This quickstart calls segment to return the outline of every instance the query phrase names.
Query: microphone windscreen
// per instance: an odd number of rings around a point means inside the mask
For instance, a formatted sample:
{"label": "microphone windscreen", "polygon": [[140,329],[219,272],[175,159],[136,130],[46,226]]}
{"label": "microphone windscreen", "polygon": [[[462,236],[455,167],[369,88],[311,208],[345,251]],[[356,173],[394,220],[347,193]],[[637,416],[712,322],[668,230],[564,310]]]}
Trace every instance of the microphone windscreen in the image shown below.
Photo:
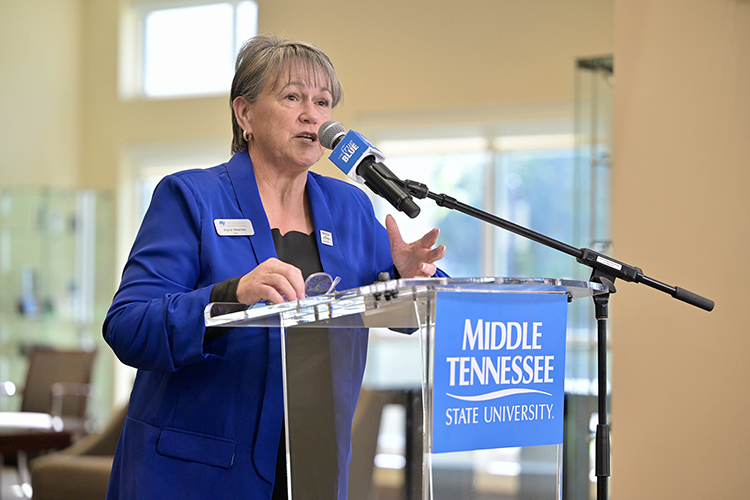
{"label": "microphone windscreen", "polygon": [[318,132],[318,139],[321,145],[327,149],[333,150],[346,133],[346,128],[340,123],[336,121],[330,120],[321,125]]}

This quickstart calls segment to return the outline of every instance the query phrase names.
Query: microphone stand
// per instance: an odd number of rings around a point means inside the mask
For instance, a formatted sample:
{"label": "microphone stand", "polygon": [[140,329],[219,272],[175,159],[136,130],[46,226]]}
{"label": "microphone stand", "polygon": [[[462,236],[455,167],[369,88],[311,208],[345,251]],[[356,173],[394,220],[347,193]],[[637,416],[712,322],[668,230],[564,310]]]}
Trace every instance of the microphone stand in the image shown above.
{"label": "microphone stand", "polygon": [[710,312],[714,307],[713,301],[679,287],[671,286],[644,275],[641,269],[616,260],[587,248],[577,248],[460,202],[448,195],[431,193],[426,185],[414,181],[397,179],[394,174],[390,179],[410,192],[415,197],[420,199],[431,198],[437,205],[458,211],[574,257],[580,263],[592,268],[590,281],[603,284],[607,289],[606,293],[593,296],[597,323],[598,405],[598,421],[595,448],[595,472],[597,479],[597,500],[606,500],[608,496],[608,486],[610,474],[610,437],[607,413],[607,332],[608,306],[610,295],[616,292],[614,283],[617,278],[630,282],[641,283],[668,294],[677,299]]}

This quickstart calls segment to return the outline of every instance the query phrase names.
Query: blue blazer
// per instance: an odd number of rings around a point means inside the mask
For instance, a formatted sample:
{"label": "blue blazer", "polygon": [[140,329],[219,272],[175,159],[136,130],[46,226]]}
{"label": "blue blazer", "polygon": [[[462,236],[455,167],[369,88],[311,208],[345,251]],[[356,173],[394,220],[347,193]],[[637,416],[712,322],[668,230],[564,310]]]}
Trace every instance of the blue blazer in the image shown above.
{"label": "blue blazer", "polygon": [[[215,283],[245,274],[264,261],[277,255],[248,152],[239,152],[226,163],[210,169],[185,171],[166,177],[156,189],[124,270],[121,282],[103,326],[104,337],[122,363],[138,368],[126,419],[114,461],[107,499],[157,498],[161,499],[214,498],[270,499],[272,493],[283,412],[281,353],[279,329],[239,328],[205,344],[204,311]],[[361,190],[346,183],[309,172],[306,186],[323,270],[340,278],[339,291],[376,282],[379,272],[394,272],[386,229],[376,220],[370,200]],[[367,349],[367,330],[354,330],[334,348],[347,354],[347,377],[337,385],[337,409],[350,426],[361,384]],[[216,219],[249,219],[255,233],[250,236],[219,236],[213,224]],[[339,436],[339,463],[349,464],[350,435]],[[339,482],[339,498],[346,498],[346,466]],[[321,230],[330,233],[332,241],[321,239]]]}

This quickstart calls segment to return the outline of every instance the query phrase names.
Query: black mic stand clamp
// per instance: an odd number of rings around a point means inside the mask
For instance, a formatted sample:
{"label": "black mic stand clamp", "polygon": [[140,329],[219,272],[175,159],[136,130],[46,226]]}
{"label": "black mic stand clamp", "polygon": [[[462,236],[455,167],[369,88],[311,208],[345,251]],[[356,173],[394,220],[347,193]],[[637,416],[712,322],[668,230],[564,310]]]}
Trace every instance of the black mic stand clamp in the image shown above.
{"label": "black mic stand clamp", "polygon": [[415,218],[420,212],[420,208],[413,200],[408,190],[404,188],[395,175],[382,163],[377,162],[374,156],[368,156],[361,161],[357,168],[357,174],[364,179],[366,185],[374,192],[388,201],[398,210],[404,213],[411,218]]}
{"label": "black mic stand clamp", "polygon": [[453,209],[575,257],[578,262],[593,269],[590,280],[606,286],[607,292],[593,296],[597,323],[598,405],[598,421],[595,448],[596,455],[595,472],[597,479],[597,500],[604,500],[608,498],[608,480],[610,476],[610,437],[607,412],[607,332],[608,306],[610,295],[616,292],[615,281],[618,277],[625,281],[641,283],[671,295],[675,298],[705,310],[712,311],[714,307],[713,301],[679,287],[673,287],[644,275],[641,269],[624,263],[587,248],[579,249],[460,202],[454,198],[443,194],[433,194],[424,184],[409,180],[402,181],[394,176],[390,179],[401,185],[415,197],[421,199],[430,198],[439,206]]}

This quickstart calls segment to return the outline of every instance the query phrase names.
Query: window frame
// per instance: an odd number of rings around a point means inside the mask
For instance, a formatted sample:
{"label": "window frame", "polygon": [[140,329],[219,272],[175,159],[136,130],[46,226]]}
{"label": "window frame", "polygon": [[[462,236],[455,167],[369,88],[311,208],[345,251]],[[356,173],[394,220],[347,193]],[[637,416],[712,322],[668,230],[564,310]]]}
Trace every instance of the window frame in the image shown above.
{"label": "window frame", "polygon": [[[231,5],[233,9],[232,34],[235,56],[242,42],[237,40],[238,25],[237,20],[237,12],[240,5],[246,2],[254,3],[258,12],[259,8],[257,0],[129,0],[122,5],[120,15],[120,30],[118,48],[118,94],[121,100],[160,100],[197,98],[221,95],[228,92],[229,88],[225,90],[190,93],[179,93],[154,96],[146,94],[145,87],[145,63],[146,59],[145,32],[145,25],[147,17],[153,12],[163,10],[225,4]],[[257,15],[254,34],[258,34]]]}

